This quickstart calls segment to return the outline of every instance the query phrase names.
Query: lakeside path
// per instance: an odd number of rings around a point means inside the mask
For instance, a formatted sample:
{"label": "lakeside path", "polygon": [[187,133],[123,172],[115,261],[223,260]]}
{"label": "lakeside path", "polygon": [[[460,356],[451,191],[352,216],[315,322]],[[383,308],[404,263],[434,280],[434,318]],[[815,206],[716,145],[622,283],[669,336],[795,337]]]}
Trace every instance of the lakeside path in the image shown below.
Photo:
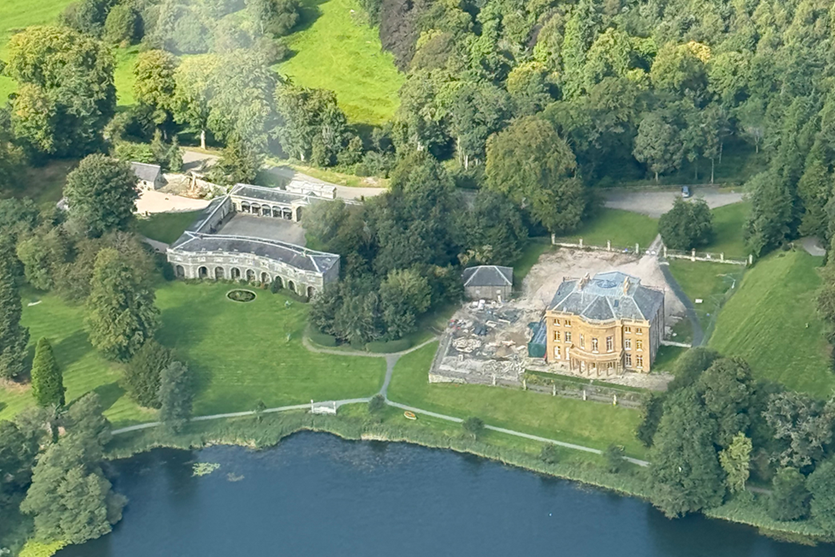
{"label": "lakeside path", "polygon": [[[378,358],[385,358],[387,365],[386,373],[383,385],[377,394],[382,395],[387,405],[400,409],[455,423],[462,423],[463,419],[398,403],[388,399],[387,392],[397,362],[402,356],[419,349],[438,339],[432,338],[405,351],[389,354],[373,354],[352,350],[339,350],[316,347],[312,345],[307,337],[303,337],[303,344],[308,350],[320,353],[347,356]],[[565,448],[600,455],[604,452],[593,448],[485,424],[485,429],[534,441],[551,444]],[[256,411],[243,411],[239,412],[226,413],[195,417],[190,421],[203,421],[250,416],[256,415]],[[359,398],[330,401],[320,401],[315,404],[322,406],[331,406],[338,408],[347,404],[357,404],[368,403],[372,397]],[[111,434],[116,435],[157,427],[162,424],[159,422],[149,422],[112,430]],[[279,412],[310,409],[311,404],[307,403],[266,409],[261,413],[275,413]],[[644,467],[649,465],[648,461],[628,457],[624,457],[625,461]]]}

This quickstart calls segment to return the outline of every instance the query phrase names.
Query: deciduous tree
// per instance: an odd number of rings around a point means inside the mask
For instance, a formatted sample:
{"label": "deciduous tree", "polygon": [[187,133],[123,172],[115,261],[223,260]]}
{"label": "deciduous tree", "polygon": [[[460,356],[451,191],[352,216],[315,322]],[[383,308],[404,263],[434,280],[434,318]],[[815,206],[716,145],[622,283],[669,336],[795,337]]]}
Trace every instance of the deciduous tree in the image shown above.
{"label": "deciduous tree", "polygon": [[162,126],[170,120],[175,96],[176,85],[175,74],[178,59],[171,54],[162,50],[149,50],[140,53],[136,61],[133,72],[134,78],[134,92],[137,102],[149,108],[154,121],[158,126]]}
{"label": "deciduous tree", "polygon": [[661,216],[659,223],[659,231],[666,246],[673,249],[686,250],[707,244],[713,236],[713,218],[707,203],[700,199],[689,201],[677,198],[671,210]]}
{"label": "deciduous tree", "polygon": [[811,496],[806,487],[806,478],[795,468],[786,467],[778,470],[772,481],[772,492],[769,498],[768,507],[769,514],[774,520],[789,521],[804,519],[809,513],[810,501]]}
{"label": "deciduous tree", "polygon": [[807,487],[812,496],[810,507],[812,519],[826,532],[830,535],[835,534],[835,460],[831,459],[819,464],[807,479]]}
{"label": "deciduous tree", "polygon": [[690,387],[675,392],[667,399],[650,456],[650,471],[651,501],[668,517],[680,516],[718,505],[722,500],[724,493],[724,478],[713,443],[716,434],[714,425],[694,389]]}
{"label": "deciduous tree", "polygon": [[138,196],[136,176],[128,163],[97,154],[84,158],[77,168],[68,175],[64,192],[69,208],[70,219],[90,237],[97,237],[112,230],[125,229],[132,218]]}
{"label": "deciduous tree", "polygon": [[733,439],[728,447],[719,453],[719,458],[722,468],[726,474],[726,484],[730,493],[739,493],[744,491],[746,483],[750,474],[750,463],[752,447],[752,443],[750,439],[740,432]]}
{"label": "deciduous tree", "polygon": [[559,137],[551,124],[537,117],[527,117],[515,121],[505,130],[491,137],[487,146],[487,187],[504,195],[519,205],[528,208],[533,218],[551,232],[559,233],[572,230],[578,226],[586,210],[588,201],[586,192],[581,180],[576,174],[576,158],[565,140]]}
{"label": "deciduous tree", "polygon": [[57,156],[78,156],[86,154],[101,145],[103,129],[115,113],[116,97],[113,76],[114,61],[108,50],[101,42],[65,27],[42,26],[29,28],[13,36],[9,43],[10,52],[6,73],[22,84],[21,93],[12,103],[11,125],[19,139],[35,153]]}

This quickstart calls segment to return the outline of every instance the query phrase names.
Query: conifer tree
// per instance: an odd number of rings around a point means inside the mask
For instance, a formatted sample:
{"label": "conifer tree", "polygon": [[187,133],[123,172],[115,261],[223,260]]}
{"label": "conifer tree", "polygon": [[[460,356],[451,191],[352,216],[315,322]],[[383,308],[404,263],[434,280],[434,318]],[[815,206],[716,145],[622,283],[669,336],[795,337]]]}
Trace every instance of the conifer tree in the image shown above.
{"label": "conifer tree", "polygon": [[29,338],[28,329],[20,326],[20,321],[22,310],[20,297],[10,277],[0,277],[0,378],[14,378],[23,372],[26,353],[26,348]]}
{"label": "conifer tree", "polygon": [[136,269],[115,249],[105,248],[98,253],[94,267],[91,292],[87,304],[88,310],[87,323],[90,333],[90,342],[108,358],[121,361],[128,361],[145,342],[152,337],[159,325],[159,312],[154,303],[154,295],[144,276]]}
{"label": "conifer tree", "polygon": [[54,404],[60,406],[65,405],[65,390],[62,373],[58,366],[51,346],[48,340],[44,337],[37,342],[31,374],[33,395],[39,406],[48,406]]}
{"label": "conifer tree", "polygon": [[176,433],[180,431],[185,423],[191,417],[193,398],[193,382],[187,366],[180,362],[174,361],[162,370],[158,397],[160,402],[160,418],[166,428]]}

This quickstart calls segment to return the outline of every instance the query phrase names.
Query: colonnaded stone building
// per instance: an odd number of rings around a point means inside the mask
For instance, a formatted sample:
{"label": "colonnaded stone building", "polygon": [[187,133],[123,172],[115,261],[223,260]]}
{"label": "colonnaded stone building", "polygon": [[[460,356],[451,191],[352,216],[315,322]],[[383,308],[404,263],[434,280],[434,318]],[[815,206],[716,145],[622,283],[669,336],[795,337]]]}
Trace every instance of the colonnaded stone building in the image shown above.
{"label": "colonnaded stone building", "polygon": [[545,321],[546,347],[545,358],[548,363],[569,369],[574,372],[594,376],[607,376],[627,371],[650,372],[664,332],[664,295],[662,291],[641,285],[639,279],[621,272],[598,273],[590,279],[588,275],[581,279],[564,279],[545,313]]}
{"label": "colonnaded stone building", "polygon": [[303,248],[304,232],[299,225],[304,209],[314,203],[328,201],[312,196],[245,184],[237,184],[229,194],[214,200],[202,213],[196,222],[183,233],[167,250],[167,258],[174,268],[177,277],[186,279],[243,280],[250,282],[271,283],[276,280],[282,288],[287,288],[302,296],[312,297],[328,284],[338,280],[340,255]]}

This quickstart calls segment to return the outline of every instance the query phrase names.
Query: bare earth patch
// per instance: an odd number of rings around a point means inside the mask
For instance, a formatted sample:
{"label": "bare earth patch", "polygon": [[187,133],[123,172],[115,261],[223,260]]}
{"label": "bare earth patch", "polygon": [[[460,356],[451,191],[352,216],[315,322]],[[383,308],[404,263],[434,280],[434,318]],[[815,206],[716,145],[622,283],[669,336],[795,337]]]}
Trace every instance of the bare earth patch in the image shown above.
{"label": "bare earth patch", "polygon": [[667,319],[684,313],[685,308],[668,285],[655,256],[647,254],[636,260],[634,256],[617,252],[593,251],[561,249],[554,252],[543,254],[528,274],[522,285],[522,294],[515,302],[518,306],[543,311],[550,303],[564,278],[581,278],[586,274],[593,275],[597,273],[617,270],[638,277],[643,285],[663,290],[665,294],[665,311]]}

